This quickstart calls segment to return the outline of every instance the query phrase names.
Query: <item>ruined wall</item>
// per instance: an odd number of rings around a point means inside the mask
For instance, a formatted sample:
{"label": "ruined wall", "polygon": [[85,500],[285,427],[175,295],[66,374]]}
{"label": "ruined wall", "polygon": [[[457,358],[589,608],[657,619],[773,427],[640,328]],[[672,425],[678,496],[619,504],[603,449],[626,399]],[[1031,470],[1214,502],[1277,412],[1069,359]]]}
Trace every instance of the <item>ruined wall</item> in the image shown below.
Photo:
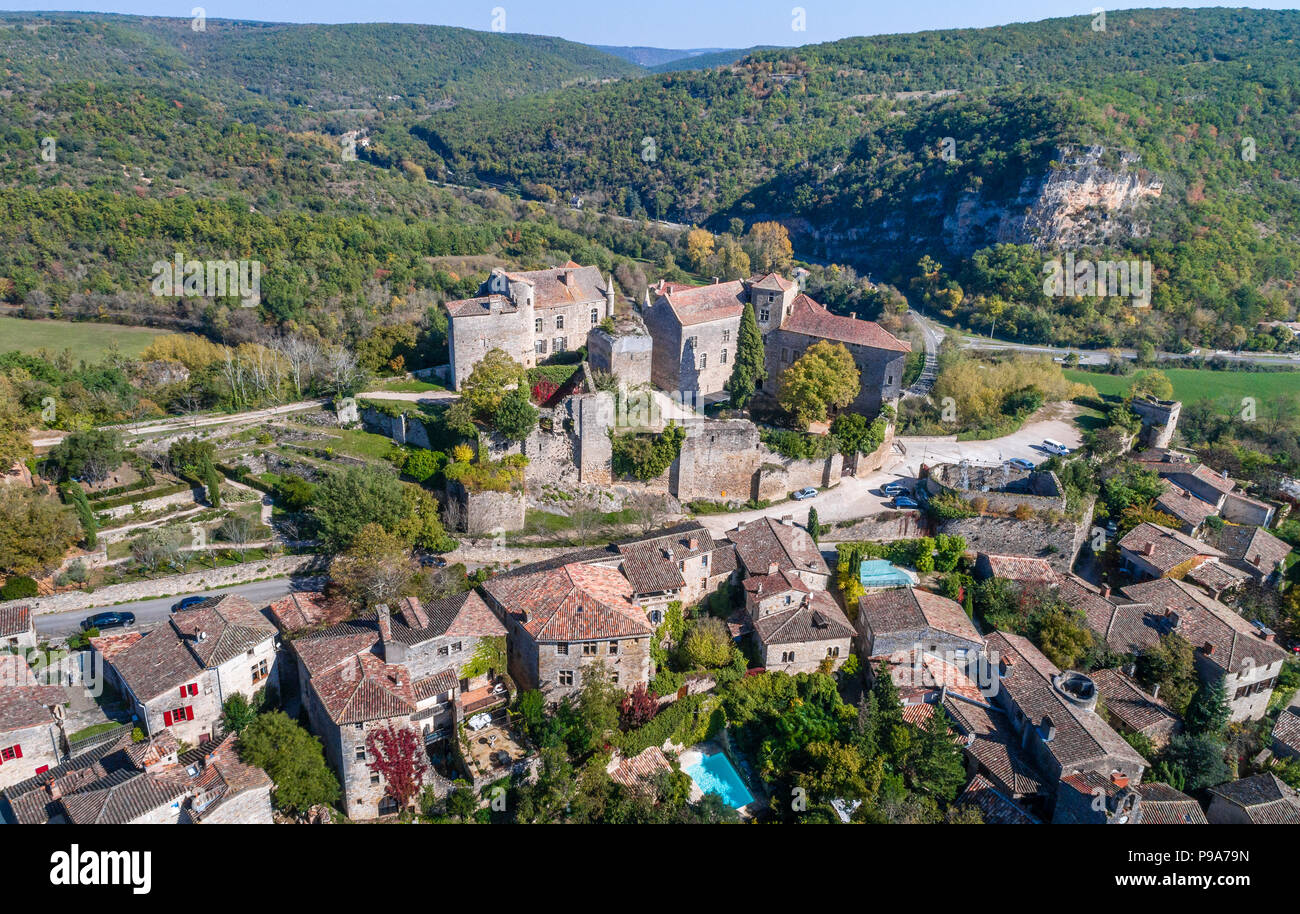
{"label": "ruined wall", "polygon": [[624,329],[611,334],[597,327],[589,333],[587,339],[588,363],[592,369],[614,374],[629,386],[651,383],[652,375],[653,341],[644,328]]}
{"label": "ruined wall", "polygon": [[681,453],[669,471],[670,492],[680,500],[745,501],[755,496],[755,477],[767,452],[762,448],[757,427],[747,420],[709,420],[689,426]]}
{"label": "ruined wall", "polygon": [[471,491],[458,481],[450,481],[447,487],[446,517],[454,529],[472,536],[490,535],[494,533],[524,529],[527,499],[524,490],[503,492],[489,491]]}

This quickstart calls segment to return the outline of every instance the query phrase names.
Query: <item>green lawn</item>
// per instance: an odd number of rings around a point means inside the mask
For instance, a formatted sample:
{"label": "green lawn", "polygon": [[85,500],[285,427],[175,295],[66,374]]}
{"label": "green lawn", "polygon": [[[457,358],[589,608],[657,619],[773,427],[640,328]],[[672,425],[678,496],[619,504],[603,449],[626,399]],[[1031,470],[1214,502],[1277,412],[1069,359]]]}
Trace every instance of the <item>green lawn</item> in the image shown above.
{"label": "green lawn", "polygon": [[[1161,368],[1174,387],[1174,397],[1187,405],[1204,399],[1223,400],[1225,407],[1236,409],[1244,396],[1262,399],[1279,395],[1300,395],[1300,371],[1256,372],[1218,371],[1206,369]],[[1134,376],[1121,376],[1067,369],[1063,372],[1069,380],[1091,385],[1102,395],[1125,396]]]}
{"label": "green lawn", "polygon": [[100,360],[109,350],[111,344],[115,342],[124,355],[137,356],[157,337],[167,331],[102,323],[32,320],[0,316],[0,352],[17,350],[25,352],[34,352],[44,347],[57,353],[65,348],[72,350],[76,358],[92,362]]}

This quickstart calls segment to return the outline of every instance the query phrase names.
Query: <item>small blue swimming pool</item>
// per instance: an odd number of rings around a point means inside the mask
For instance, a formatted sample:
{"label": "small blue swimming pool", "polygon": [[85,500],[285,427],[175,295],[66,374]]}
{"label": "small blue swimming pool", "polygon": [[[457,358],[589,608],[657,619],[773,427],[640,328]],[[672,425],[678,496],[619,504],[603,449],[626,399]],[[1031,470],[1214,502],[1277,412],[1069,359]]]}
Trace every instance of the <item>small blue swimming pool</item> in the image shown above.
{"label": "small blue swimming pool", "polygon": [[908,572],[895,566],[889,561],[885,559],[866,559],[861,562],[859,573],[860,581],[865,589],[899,587],[910,587],[915,583]]}
{"label": "small blue swimming pool", "polygon": [[717,794],[732,808],[739,809],[754,801],[752,796],[724,753],[718,752],[711,755],[704,755],[699,762],[684,769],[694,782],[703,792]]}

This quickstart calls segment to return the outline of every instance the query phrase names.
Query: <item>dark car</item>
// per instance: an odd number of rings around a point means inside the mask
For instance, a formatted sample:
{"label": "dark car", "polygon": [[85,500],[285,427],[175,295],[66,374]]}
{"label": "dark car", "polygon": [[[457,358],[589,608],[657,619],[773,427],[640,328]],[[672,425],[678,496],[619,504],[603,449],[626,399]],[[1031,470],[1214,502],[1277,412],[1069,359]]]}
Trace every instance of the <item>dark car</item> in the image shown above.
{"label": "dark car", "polygon": [[898,508],[915,508],[919,507],[918,502],[912,498],[904,495],[898,495],[893,500],[893,507]]}
{"label": "dark car", "polygon": [[888,483],[881,487],[882,494],[889,497],[908,494],[909,490],[906,486],[900,483]]}
{"label": "dark car", "polygon": [[109,628],[121,627],[135,624],[136,619],[133,613],[110,611],[95,614],[87,618],[80,623],[80,627],[84,631],[95,629],[103,630]]}
{"label": "dark car", "polygon": [[175,612],[186,609],[204,602],[209,598],[201,596],[192,596],[184,598],[171,606],[171,611]]}
{"label": "dark car", "polygon": [[1035,468],[1035,464],[1031,461],[1024,458],[1017,457],[1006,461],[1010,465],[1025,470],[1032,470]]}
{"label": "dark car", "polygon": [[441,568],[446,567],[447,564],[446,559],[439,555],[426,555],[419,558],[420,564],[424,566],[431,566]]}

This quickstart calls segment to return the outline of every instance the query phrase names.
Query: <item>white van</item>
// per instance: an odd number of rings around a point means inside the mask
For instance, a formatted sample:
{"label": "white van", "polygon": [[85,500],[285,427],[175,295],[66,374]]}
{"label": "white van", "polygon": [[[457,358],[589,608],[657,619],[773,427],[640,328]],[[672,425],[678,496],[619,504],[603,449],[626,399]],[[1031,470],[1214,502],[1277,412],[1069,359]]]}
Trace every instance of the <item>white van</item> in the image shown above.
{"label": "white van", "polygon": [[1043,441],[1043,447],[1048,451],[1057,455],[1064,456],[1070,454],[1070,449],[1061,443],[1053,439],[1048,438]]}

